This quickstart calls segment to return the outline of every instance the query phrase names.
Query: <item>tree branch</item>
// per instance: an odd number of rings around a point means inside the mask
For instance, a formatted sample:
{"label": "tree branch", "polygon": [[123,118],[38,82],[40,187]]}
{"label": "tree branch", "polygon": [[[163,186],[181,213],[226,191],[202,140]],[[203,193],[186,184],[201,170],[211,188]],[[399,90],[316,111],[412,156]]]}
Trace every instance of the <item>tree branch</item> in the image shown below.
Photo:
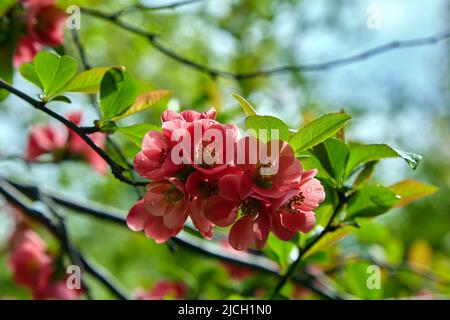
{"label": "tree branch", "polygon": [[157,11],[169,9],[174,9],[178,7],[184,6],[196,3],[203,1],[204,0],[184,0],[186,1],[182,1],[174,2],[169,4],[157,6],[146,6],[142,4],[138,4],[131,6],[126,7],[117,11],[113,14],[113,16],[118,17],[124,15],[129,12],[132,11],[136,10],[143,11]]}
{"label": "tree branch", "polygon": [[143,30],[122,21],[117,14],[110,14],[91,8],[81,8],[82,13],[108,21],[123,29],[143,37],[147,38],[151,45],[157,50],[168,57],[188,67],[195,69],[200,72],[207,74],[213,77],[221,77],[239,80],[271,76],[284,73],[293,72],[314,72],[323,71],[359,62],[390,51],[402,49],[432,45],[450,39],[450,30],[446,30],[427,37],[417,38],[399,41],[395,41],[369,49],[360,53],[346,57],[315,64],[295,65],[287,65],[248,72],[232,72],[218,69],[202,64],[183,56],[163,45],[158,40],[158,34]]}
{"label": "tree branch", "polygon": [[18,90],[4,81],[0,79],[0,88],[3,88],[7,90],[30,104],[35,108],[42,111],[63,124],[74,132],[79,136],[101,157],[108,163],[115,178],[122,182],[135,186],[144,186],[149,183],[145,181],[134,181],[130,179],[124,175],[124,168],[118,164],[103,150],[94,143],[85,132],[81,128],[71,121],[62,116],[57,113],[46,107],[45,103],[34,99],[26,94]]}

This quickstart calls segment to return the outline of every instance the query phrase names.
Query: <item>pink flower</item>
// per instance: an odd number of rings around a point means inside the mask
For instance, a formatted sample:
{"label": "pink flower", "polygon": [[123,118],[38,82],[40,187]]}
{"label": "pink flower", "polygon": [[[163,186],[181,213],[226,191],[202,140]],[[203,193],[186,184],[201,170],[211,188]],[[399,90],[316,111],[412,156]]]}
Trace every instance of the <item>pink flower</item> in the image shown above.
{"label": "pink flower", "polygon": [[212,238],[212,228],[214,224],[206,218],[204,207],[205,203],[218,195],[219,189],[219,182],[220,178],[227,174],[236,173],[240,172],[234,167],[228,167],[226,170],[214,175],[206,175],[198,171],[195,171],[189,175],[186,184],[186,190],[189,195],[189,206],[191,219],[197,229],[205,238],[210,239]]}
{"label": "pink flower", "polygon": [[[79,135],[72,131],[73,130],[68,129],[69,134],[68,143],[68,149],[71,156],[76,157],[80,157],[87,161],[91,166],[94,170],[101,174],[105,173],[108,167],[108,165],[105,160],[82,139]],[[104,149],[106,142],[106,134],[98,132],[94,133],[87,136],[99,147]],[[76,124],[80,126],[82,120],[82,116],[81,112],[74,112],[66,116],[67,118]]]}
{"label": "pink flower", "polygon": [[45,299],[46,300],[74,300],[79,299],[83,292],[83,290],[79,289],[70,289],[67,287],[66,280],[61,280],[54,283],[50,283],[46,286],[37,289],[33,294],[33,298],[41,300]]}
{"label": "pink flower", "polygon": [[207,111],[202,113],[201,113],[191,110],[187,110],[183,111],[180,113],[170,110],[166,110],[162,113],[161,118],[161,119],[163,123],[168,121],[179,120],[188,122],[192,122],[196,120],[205,119],[210,119],[215,120],[216,118],[216,111],[213,107]]}
{"label": "pink flower", "polygon": [[302,175],[303,169],[300,163],[295,157],[294,153],[290,145],[283,141],[277,140],[273,140],[265,144],[252,137],[246,137],[237,142],[236,161],[238,167],[245,171],[244,180],[246,181],[243,185],[253,192],[262,196],[272,198],[278,198],[283,196],[298,184]]}
{"label": "pink flower", "polygon": [[151,290],[147,292],[140,291],[136,294],[136,298],[140,300],[160,300],[171,299],[180,300],[186,298],[187,294],[187,288],[184,283],[180,282],[162,280],[157,282]]}
{"label": "pink flower", "polygon": [[26,12],[23,23],[26,24],[26,35],[22,35],[20,38],[14,54],[14,65],[17,67],[26,62],[31,62],[37,52],[44,46],[56,47],[63,43],[63,35],[64,27],[67,16],[63,11],[55,6],[53,0],[22,0],[20,4],[25,8]]}
{"label": "pink flower", "polygon": [[30,230],[27,230],[22,233],[21,239],[18,239],[12,250],[8,265],[13,273],[14,282],[20,285],[27,287],[33,291],[38,290],[46,286],[50,279],[51,274],[53,273],[52,258],[46,253],[47,247],[45,243],[37,234]]}
{"label": "pink flower", "polygon": [[136,203],[131,209],[127,217],[127,225],[134,231],[144,231],[147,236],[154,239],[158,243],[163,243],[180,232],[189,214],[187,202],[187,194],[185,193],[183,184],[174,178],[163,181],[150,183],[146,194],[144,198]]}
{"label": "pink flower", "polygon": [[317,179],[313,178],[318,170],[310,170],[303,173],[302,180],[297,188],[292,190],[285,196],[273,201],[273,219],[272,230],[281,240],[288,240],[292,238],[296,232],[308,232],[314,227],[316,219],[314,211],[325,198],[325,193],[323,187]]}
{"label": "pink flower", "polygon": [[34,161],[43,154],[57,151],[58,150],[62,150],[65,146],[67,139],[67,135],[64,131],[53,125],[48,125],[44,126],[33,126],[30,133],[27,144],[25,158],[28,161]]}
{"label": "pink flower", "polygon": [[182,166],[173,164],[171,160],[169,142],[163,134],[156,131],[150,131],[145,136],[143,140],[142,149],[136,156],[134,160],[134,166],[139,175],[143,177],[155,180],[160,180],[166,177],[173,176]]}
{"label": "pink flower", "polygon": [[[265,198],[253,193],[247,193],[247,188],[243,185],[242,174],[229,174],[222,177],[219,182],[219,194],[205,202],[204,206],[205,216],[216,225],[223,226],[228,226],[232,224],[228,238],[231,246],[237,250],[244,250],[254,243],[258,250],[265,245],[271,228],[271,217],[269,209],[270,202]],[[237,217],[238,211],[242,216],[233,224]]]}

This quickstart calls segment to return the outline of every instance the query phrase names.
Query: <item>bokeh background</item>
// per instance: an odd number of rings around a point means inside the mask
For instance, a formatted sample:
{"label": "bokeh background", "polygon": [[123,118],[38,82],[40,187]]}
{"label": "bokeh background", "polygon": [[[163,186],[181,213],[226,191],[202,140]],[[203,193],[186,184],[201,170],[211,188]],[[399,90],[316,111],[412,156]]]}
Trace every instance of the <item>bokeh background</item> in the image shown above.
{"label": "bokeh background", "polygon": [[[221,119],[243,125],[244,115],[231,94],[238,93],[251,101],[259,113],[277,116],[294,128],[324,113],[344,110],[353,116],[346,133],[347,139],[368,143],[383,143],[423,155],[423,161],[415,172],[400,160],[384,160],[373,179],[387,185],[408,177],[436,185],[441,190],[432,196],[378,218],[352,234],[315,261],[310,261],[327,282],[340,292],[361,298],[448,297],[450,264],[450,115],[449,42],[388,52],[366,60],[326,71],[289,73],[241,81],[219,78],[215,79],[171,60],[154,49],[146,40],[99,19],[82,14],[80,37],[90,64],[94,66],[124,65],[138,79],[141,92],[161,88],[175,91],[171,99],[153,110],[130,118],[129,122],[144,121],[158,123],[161,111],[167,106],[175,110],[190,108],[203,111],[214,105]],[[449,29],[450,2],[446,0],[374,0],[368,1],[326,0],[204,0],[172,10],[150,12],[128,11],[123,19],[148,31],[161,33],[161,41],[177,53],[219,69],[243,72],[287,64],[313,64],[345,57],[388,42],[429,36]],[[162,279],[183,281],[189,287],[188,298],[222,298],[260,297],[275,284],[275,279],[251,274],[243,279],[230,279],[230,271],[216,260],[193,254],[180,248],[173,254],[166,245],[156,245],[151,240],[122,228],[67,212],[70,235],[79,248],[106,268],[132,293],[139,288],[146,290]],[[48,123],[48,118],[17,98],[10,97],[0,105],[0,174],[61,192],[74,199],[91,200],[112,206],[124,215],[136,199],[133,189],[107,177],[96,174],[85,163],[65,162],[61,165],[43,164],[30,166],[17,159],[7,159],[9,155],[22,155],[31,123]],[[0,214],[0,297],[29,298],[28,292],[12,283],[10,271],[4,266],[9,254],[3,249],[14,224],[3,201]],[[64,8],[74,4],[110,12],[137,3],[133,1],[57,1]],[[54,108],[63,113],[69,110],[84,110],[88,125],[96,117],[88,98],[74,95],[72,105],[54,103]],[[368,290],[366,284],[366,268],[372,258],[383,264],[382,290]],[[367,7],[375,4],[381,11],[381,30],[367,29]],[[96,298],[112,298],[109,292],[93,280],[87,278]],[[79,57],[70,32],[66,32],[64,53]],[[30,94],[37,93],[37,89],[15,74],[14,84]],[[294,290],[297,298],[317,298],[315,294],[292,286],[286,288],[287,295]],[[420,266],[419,274],[403,269],[412,263]],[[161,5],[172,1],[141,1],[146,5]],[[127,151],[131,156],[135,150],[130,146]]]}

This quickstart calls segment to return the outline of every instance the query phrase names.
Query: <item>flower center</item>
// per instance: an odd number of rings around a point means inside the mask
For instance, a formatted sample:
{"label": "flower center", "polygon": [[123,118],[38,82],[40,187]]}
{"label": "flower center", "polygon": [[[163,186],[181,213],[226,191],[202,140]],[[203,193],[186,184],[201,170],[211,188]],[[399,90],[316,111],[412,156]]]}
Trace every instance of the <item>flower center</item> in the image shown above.
{"label": "flower center", "polygon": [[212,196],[217,195],[219,190],[218,181],[216,180],[208,181],[210,180],[205,180],[200,184],[199,189],[199,193],[202,198],[208,198]]}
{"label": "flower center", "polygon": [[183,193],[177,188],[174,186],[173,186],[168,189],[162,192],[162,194],[166,203],[171,204],[173,204],[180,200],[184,197]]}
{"label": "flower center", "polygon": [[294,196],[286,203],[279,208],[282,209],[288,212],[288,213],[295,214],[299,213],[297,206],[299,206],[305,199],[305,198],[301,191],[299,194]]}
{"label": "flower center", "polygon": [[158,166],[160,167],[164,162],[167,157],[168,153],[169,154],[168,150],[169,152],[168,148],[165,148],[161,150],[161,152],[158,162]]}
{"label": "flower center", "polygon": [[260,210],[261,204],[260,200],[253,198],[247,198],[240,204],[239,209],[243,215],[248,215],[253,217],[257,216]]}
{"label": "flower center", "polygon": [[273,184],[271,178],[273,177],[270,175],[265,175],[261,174],[261,169],[264,168],[270,168],[272,165],[270,161],[267,163],[261,163],[259,160],[257,164],[256,163],[256,168],[255,173],[253,176],[253,180],[255,184],[262,188],[267,189],[268,189],[272,188]]}

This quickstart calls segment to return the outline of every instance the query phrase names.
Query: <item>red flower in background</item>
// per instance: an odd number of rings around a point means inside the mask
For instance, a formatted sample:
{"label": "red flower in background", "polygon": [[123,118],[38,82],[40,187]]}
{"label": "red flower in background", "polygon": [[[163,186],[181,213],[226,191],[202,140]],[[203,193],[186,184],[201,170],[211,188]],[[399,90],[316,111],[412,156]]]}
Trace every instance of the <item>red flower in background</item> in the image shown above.
{"label": "red flower in background", "polygon": [[35,161],[40,155],[48,153],[52,153],[56,151],[61,150],[65,147],[67,140],[67,133],[60,128],[53,125],[47,125],[43,126],[33,126],[30,133],[27,144],[26,151],[25,159],[28,161]]}
{"label": "red flower in background", "polygon": [[144,291],[138,291],[136,294],[136,299],[141,300],[158,300],[173,299],[178,300],[185,299],[187,295],[188,288],[185,284],[181,282],[161,280],[156,283],[152,289],[146,292]]}
{"label": "red flower in background", "polygon": [[[36,161],[41,155],[46,154],[59,152],[63,155],[74,158],[82,158],[90,164],[92,168],[101,174],[105,173],[108,166],[101,156],[90,147],[83,139],[70,129],[65,131],[61,126],[51,124],[43,126],[34,126],[31,131],[28,139],[25,159],[31,162]],[[100,148],[104,148],[106,141],[106,135],[99,132],[88,135],[95,144]],[[82,116],[81,112],[73,112],[66,117],[77,125],[81,125]]]}
{"label": "red flower in background", "polygon": [[55,0],[21,0],[20,3],[26,12],[22,22],[25,24],[25,34],[21,35],[14,53],[14,66],[19,67],[22,63],[31,62],[35,55],[41,50],[43,46],[48,46],[55,47],[63,43],[63,31],[65,23],[67,17],[64,11],[58,8],[54,4]]}
{"label": "red flower in background", "polygon": [[36,233],[29,229],[22,230],[18,233],[15,233],[11,242],[12,250],[8,265],[12,272],[14,282],[31,290],[32,295],[34,299],[59,299],[63,300],[76,299],[82,294],[82,290],[70,289],[66,286],[66,279],[58,279],[54,282],[54,264],[53,257],[47,253],[47,245]]}

